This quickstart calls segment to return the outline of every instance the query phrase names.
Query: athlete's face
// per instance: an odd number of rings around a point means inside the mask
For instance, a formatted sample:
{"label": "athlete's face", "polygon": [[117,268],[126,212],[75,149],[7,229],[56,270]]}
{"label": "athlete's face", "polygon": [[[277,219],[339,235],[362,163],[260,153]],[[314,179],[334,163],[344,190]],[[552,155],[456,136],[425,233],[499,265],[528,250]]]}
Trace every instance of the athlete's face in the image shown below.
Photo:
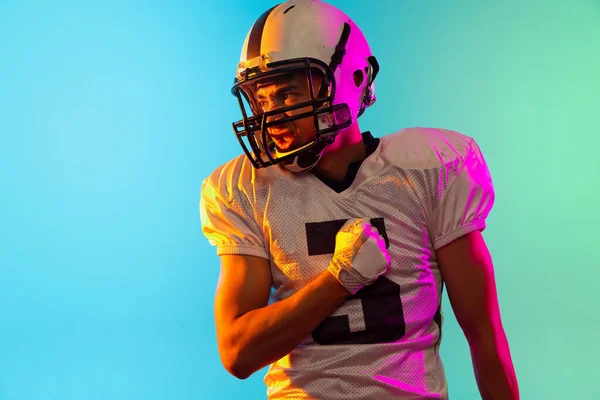
{"label": "athlete's face", "polygon": [[[268,78],[257,83],[255,96],[261,112],[271,111],[312,100],[306,74],[300,73],[292,75],[284,75]],[[304,145],[314,139],[315,133],[314,118],[311,116],[273,126],[268,128],[268,132],[274,143],[280,151],[285,152],[291,151]],[[266,122],[273,122],[288,117],[312,111],[312,105],[284,113],[280,113],[268,118]],[[322,78],[315,74],[313,81],[314,95],[317,96]]]}

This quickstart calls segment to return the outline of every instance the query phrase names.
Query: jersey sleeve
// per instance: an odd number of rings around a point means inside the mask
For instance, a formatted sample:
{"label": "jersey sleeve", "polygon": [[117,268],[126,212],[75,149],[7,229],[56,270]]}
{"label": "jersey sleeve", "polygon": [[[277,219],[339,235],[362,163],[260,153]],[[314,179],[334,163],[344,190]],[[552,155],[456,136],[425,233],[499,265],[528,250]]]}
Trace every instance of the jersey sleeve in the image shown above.
{"label": "jersey sleeve", "polygon": [[[486,219],[493,205],[495,194],[490,174],[484,158],[477,143],[471,138],[470,145],[466,147],[466,153],[455,173],[449,174],[445,170],[440,173],[440,200],[433,212],[432,234],[434,249],[438,249],[468,233],[478,230],[483,231],[486,226]],[[445,185],[443,176],[450,176]]]}
{"label": "jersey sleeve", "polygon": [[216,246],[218,255],[250,255],[270,259],[265,249],[262,233],[256,222],[249,217],[242,206],[233,199],[228,201],[208,179],[203,182],[199,207],[203,233],[211,245]]}

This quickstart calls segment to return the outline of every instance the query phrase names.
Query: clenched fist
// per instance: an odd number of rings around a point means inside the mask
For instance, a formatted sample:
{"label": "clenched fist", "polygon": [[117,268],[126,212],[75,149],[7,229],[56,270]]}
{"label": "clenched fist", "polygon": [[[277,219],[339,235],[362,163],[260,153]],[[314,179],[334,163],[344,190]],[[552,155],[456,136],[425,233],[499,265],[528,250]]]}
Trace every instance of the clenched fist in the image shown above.
{"label": "clenched fist", "polygon": [[350,293],[354,294],[364,286],[372,284],[381,275],[387,272],[390,265],[390,257],[385,247],[385,241],[376,228],[363,218],[355,218],[347,221],[337,234],[335,250],[333,257],[328,269]]}

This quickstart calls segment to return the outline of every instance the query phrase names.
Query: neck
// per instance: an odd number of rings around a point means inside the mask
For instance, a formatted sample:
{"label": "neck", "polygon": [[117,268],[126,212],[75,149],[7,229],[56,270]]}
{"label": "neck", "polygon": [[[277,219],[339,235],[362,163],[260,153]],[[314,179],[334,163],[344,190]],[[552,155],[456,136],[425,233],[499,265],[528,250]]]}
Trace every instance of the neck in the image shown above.
{"label": "neck", "polygon": [[313,169],[315,174],[321,177],[338,181],[342,181],[346,175],[349,164],[364,159],[366,154],[366,150],[364,146],[360,129],[357,122],[343,130],[336,136],[333,144],[327,146],[322,157],[317,165]]}

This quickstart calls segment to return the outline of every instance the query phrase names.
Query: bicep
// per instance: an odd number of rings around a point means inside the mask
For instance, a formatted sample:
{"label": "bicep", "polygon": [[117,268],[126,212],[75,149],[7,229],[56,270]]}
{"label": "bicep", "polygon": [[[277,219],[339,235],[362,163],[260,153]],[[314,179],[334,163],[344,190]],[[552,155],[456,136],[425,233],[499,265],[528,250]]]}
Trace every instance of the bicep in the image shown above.
{"label": "bicep", "polygon": [[215,321],[217,333],[217,338],[220,344],[227,335],[228,331],[235,319],[254,309],[265,307],[268,303],[272,281],[269,261],[265,258],[243,255],[221,255],[221,270],[215,296]]}
{"label": "bicep", "polygon": [[485,331],[493,331],[501,325],[497,296],[496,286],[491,256],[480,231],[474,231],[440,248],[436,252],[439,267],[446,286],[449,299],[454,313],[459,324],[468,338],[474,335],[481,334]]}

